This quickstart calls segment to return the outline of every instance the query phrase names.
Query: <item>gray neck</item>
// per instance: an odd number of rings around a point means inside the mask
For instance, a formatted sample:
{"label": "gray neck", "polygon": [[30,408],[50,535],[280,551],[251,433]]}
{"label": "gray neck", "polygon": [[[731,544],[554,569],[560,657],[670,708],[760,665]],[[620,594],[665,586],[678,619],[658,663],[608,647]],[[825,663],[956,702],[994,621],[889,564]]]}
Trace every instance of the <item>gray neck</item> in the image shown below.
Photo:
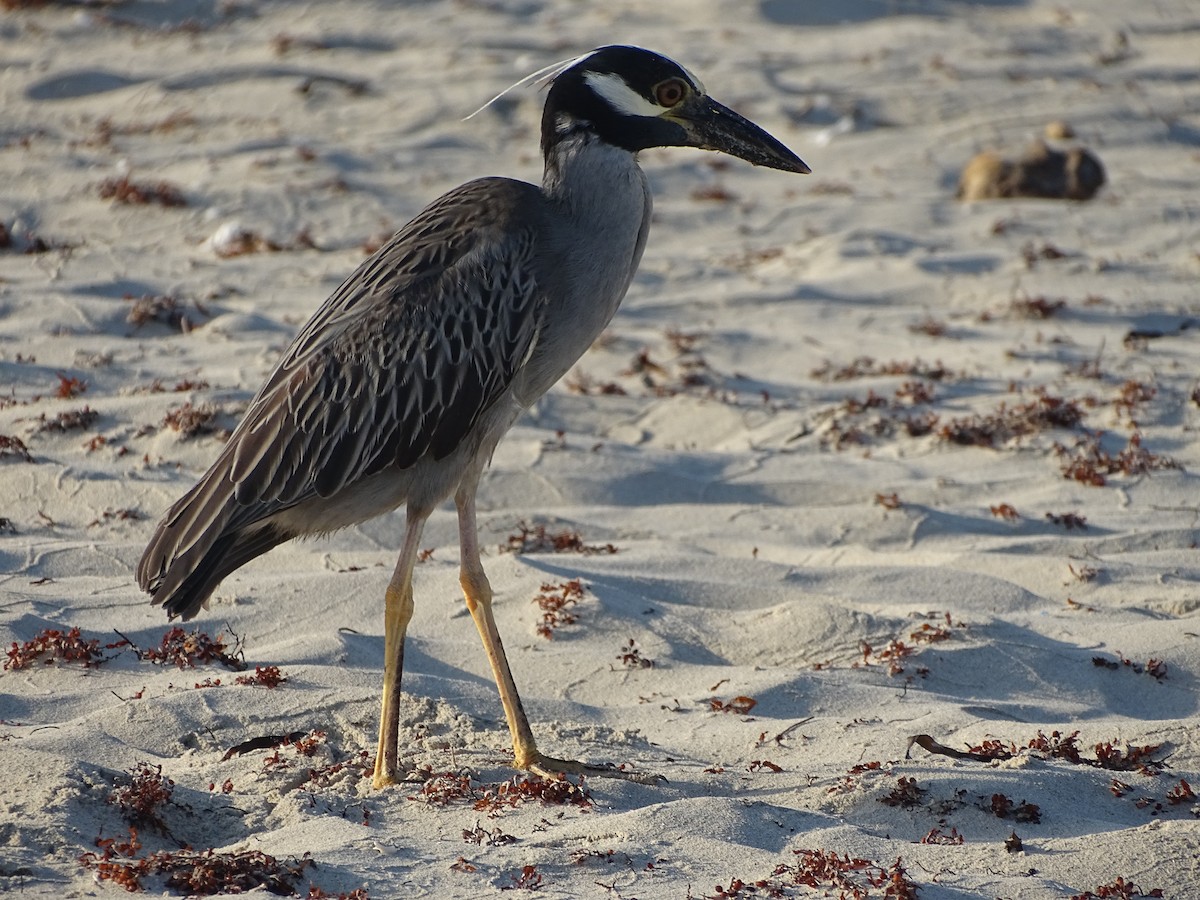
{"label": "gray neck", "polygon": [[546,160],[542,186],[547,198],[578,211],[590,205],[605,206],[614,193],[623,194],[627,191],[637,195],[638,203],[645,188],[645,181],[635,154],[606,143],[588,131],[578,131],[556,142]]}
{"label": "gray neck", "polygon": [[613,146],[584,130],[558,141],[547,160],[542,188],[548,201],[559,209],[560,233],[564,240],[561,249],[573,260],[566,270],[574,274],[573,291],[603,307],[605,326],[621,300],[640,261],[649,226],[652,202],[648,184],[634,153]]}
{"label": "gray neck", "polygon": [[633,153],[609,145],[582,130],[555,143],[547,162],[543,183],[544,196],[552,211],[548,218],[553,226],[545,241],[549,261],[541,282],[555,303],[556,315],[546,318],[529,374],[531,382],[544,391],[582,355],[611,320],[627,290],[641,258],[650,221],[651,201],[648,185]]}

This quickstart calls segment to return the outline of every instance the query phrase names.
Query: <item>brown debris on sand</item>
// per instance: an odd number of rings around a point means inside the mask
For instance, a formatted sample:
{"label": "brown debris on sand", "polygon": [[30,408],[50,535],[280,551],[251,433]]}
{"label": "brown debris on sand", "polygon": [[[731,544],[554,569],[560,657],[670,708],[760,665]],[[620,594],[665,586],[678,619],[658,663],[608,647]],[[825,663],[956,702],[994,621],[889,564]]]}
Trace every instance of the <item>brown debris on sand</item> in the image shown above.
{"label": "brown debris on sand", "polygon": [[979,153],[968,162],[961,175],[956,197],[963,201],[1024,197],[1051,199],[1090,200],[1105,183],[1105,171],[1098,158],[1088,150],[1078,147],[1062,151],[1053,149],[1038,139],[1016,161],[1003,158],[992,150]]}

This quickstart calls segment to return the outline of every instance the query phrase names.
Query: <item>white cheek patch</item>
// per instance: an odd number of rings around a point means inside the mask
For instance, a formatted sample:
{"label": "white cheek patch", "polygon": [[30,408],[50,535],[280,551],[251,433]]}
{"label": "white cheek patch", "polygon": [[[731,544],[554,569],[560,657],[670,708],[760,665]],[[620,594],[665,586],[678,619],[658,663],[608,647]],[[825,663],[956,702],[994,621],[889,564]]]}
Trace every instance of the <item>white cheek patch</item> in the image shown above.
{"label": "white cheek patch", "polygon": [[586,72],[583,77],[595,93],[604,99],[619,113],[632,116],[658,117],[667,109],[650,101],[628,86],[620,76],[610,73]]}

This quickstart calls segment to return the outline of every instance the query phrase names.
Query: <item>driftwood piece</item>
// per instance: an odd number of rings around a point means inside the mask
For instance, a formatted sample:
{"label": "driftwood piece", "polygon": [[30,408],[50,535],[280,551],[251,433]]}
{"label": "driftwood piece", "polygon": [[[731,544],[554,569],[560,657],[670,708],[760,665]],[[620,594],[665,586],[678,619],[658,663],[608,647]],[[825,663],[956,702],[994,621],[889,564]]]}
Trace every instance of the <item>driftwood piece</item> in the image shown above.
{"label": "driftwood piece", "polygon": [[1088,150],[1078,147],[1063,151],[1054,150],[1039,139],[1017,161],[1009,160],[992,151],[979,153],[968,162],[961,175],[956,197],[963,201],[1025,197],[1051,199],[1090,200],[1105,182],[1105,171],[1098,158]]}
{"label": "driftwood piece", "polygon": [[1012,754],[1003,750],[992,753],[982,753],[958,750],[942,744],[927,734],[909,736],[905,759],[910,758],[911,750],[914,744],[921,747],[931,753],[947,756],[956,759],[984,762],[990,762],[1012,758]]}

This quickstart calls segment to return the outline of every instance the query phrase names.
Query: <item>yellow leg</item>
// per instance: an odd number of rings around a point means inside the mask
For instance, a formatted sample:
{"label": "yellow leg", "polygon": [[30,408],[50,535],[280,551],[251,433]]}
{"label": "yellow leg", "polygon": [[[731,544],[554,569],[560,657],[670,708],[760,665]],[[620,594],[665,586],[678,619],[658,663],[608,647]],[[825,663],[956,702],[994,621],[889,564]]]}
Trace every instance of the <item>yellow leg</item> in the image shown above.
{"label": "yellow leg", "polygon": [[617,778],[649,784],[665,781],[661,776],[626,772],[611,766],[598,766],[546,756],[538,750],[509,667],[492,611],[493,593],[480,560],[475,513],[475,483],[470,478],[460,489],[456,497],[459,520],[461,559],[460,581],[467,606],[480,634],[490,663],[512,737],[515,767],[546,777],[555,777],[564,773]]}
{"label": "yellow leg", "polygon": [[385,623],[385,663],[377,753],[372,785],[377,789],[396,782],[398,765],[398,740],[400,693],[406,632],[414,609],[412,576],[418,550],[418,545],[426,517],[409,508],[404,544],[393,575],[386,592]]}

